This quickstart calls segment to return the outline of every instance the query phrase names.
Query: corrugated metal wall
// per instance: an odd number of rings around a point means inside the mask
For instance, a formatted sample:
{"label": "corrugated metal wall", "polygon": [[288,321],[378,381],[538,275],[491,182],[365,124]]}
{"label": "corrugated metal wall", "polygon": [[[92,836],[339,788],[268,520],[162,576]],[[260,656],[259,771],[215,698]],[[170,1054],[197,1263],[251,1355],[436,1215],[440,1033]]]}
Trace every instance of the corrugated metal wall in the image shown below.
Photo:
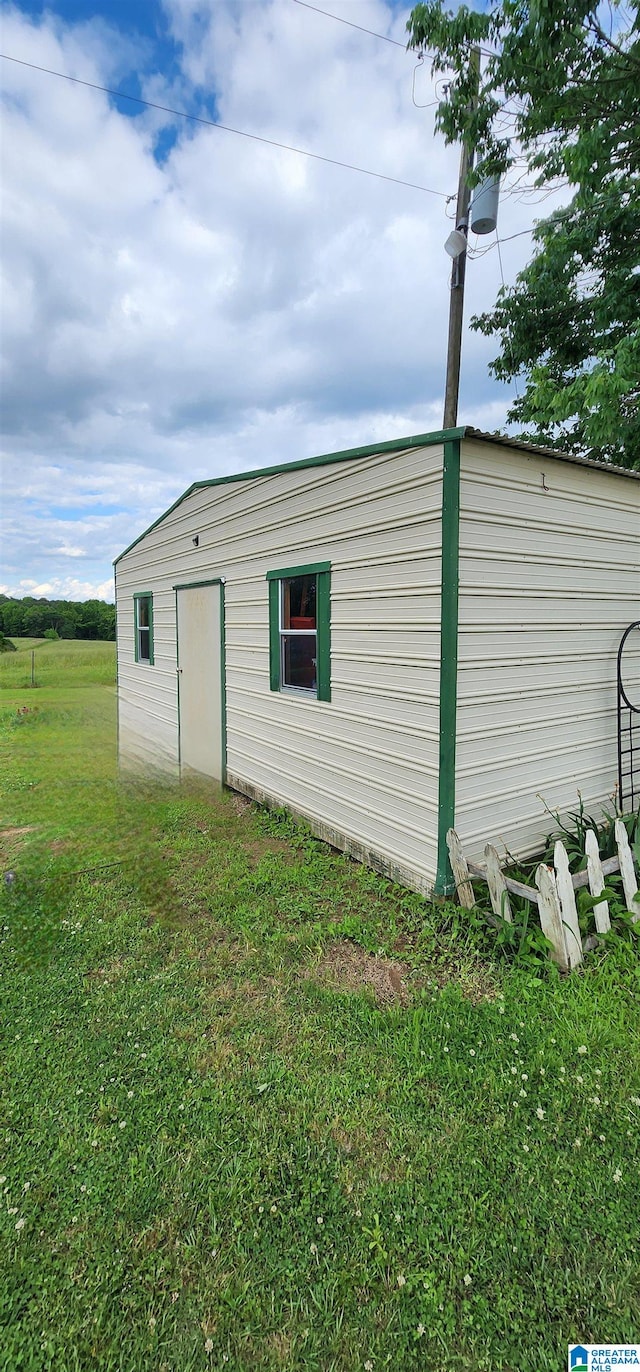
{"label": "corrugated metal wall", "polygon": [[[227,672],[227,767],[230,783],[275,798],[309,818],[320,832],[361,855],[374,854],[407,883],[425,891],[431,888],[436,868],[442,445],[301,469],[195,491],[117,564],[120,738],[121,757],[163,767],[178,767],[178,738],[174,583],[225,576]],[[287,565],[331,561],[332,697],[330,704],[269,691],[267,572]],[[133,591],[153,590],[155,665],[151,668],[134,662]]]}
{"label": "corrugated metal wall", "polygon": [[[640,481],[549,457],[467,440],[462,443],[461,480],[459,642],[456,826],[470,857],[480,859],[486,840],[503,838],[517,856],[535,852],[552,825],[540,797],[553,809],[576,809],[579,789],[588,805],[605,802],[616,785],[616,654],[623,629],[640,615]],[[635,679],[640,688],[640,662],[636,657]]]}

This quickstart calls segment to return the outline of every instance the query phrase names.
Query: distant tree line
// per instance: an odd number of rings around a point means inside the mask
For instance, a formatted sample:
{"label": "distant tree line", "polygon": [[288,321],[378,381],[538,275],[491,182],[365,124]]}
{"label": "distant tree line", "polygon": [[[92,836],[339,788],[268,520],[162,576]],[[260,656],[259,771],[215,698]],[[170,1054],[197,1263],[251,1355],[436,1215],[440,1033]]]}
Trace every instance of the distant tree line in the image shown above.
{"label": "distant tree line", "polygon": [[115,606],[96,599],[78,602],[29,597],[15,599],[0,593],[0,633],[8,637],[58,637],[64,639],[77,639],[115,641]]}

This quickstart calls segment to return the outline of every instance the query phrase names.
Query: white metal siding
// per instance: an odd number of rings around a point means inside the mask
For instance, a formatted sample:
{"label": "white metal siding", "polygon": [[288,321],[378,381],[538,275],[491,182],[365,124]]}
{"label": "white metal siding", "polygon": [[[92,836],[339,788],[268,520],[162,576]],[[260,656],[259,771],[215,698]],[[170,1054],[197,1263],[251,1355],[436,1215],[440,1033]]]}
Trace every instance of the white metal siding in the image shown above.
{"label": "white metal siding", "polygon": [[[132,581],[123,561],[116,566],[117,647],[118,669],[118,737],[119,761],[126,766],[130,764],[178,772],[177,671],[175,593],[167,588],[160,592],[151,585],[141,585],[138,578],[142,571],[135,573]],[[133,590],[153,591],[153,607],[154,666],[135,662],[134,611]],[[124,593],[119,585],[122,575],[125,588]]]}
{"label": "white metal siding", "polygon": [[[616,654],[624,627],[640,616],[640,481],[548,457],[466,440],[462,444],[461,485],[458,710],[456,778],[456,823],[468,855],[478,860],[488,839],[503,839],[517,856],[534,853],[553,824],[542,803],[565,812],[577,808],[579,790],[588,807],[604,803],[613,793],[617,776],[616,723]],[[636,656],[635,681],[640,681],[640,662]]]}
{"label": "white metal siding", "polygon": [[[282,801],[355,851],[370,850],[422,891],[430,889],[436,870],[442,451],[441,445],[302,469],[194,491],[117,564],[120,735],[122,756],[177,766],[177,718],[174,584],[225,576],[227,692],[227,770],[232,783]],[[269,691],[269,656],[267,571],[316,561],[331,561],[332,699],[329,703]],[[134,662],[133,592],[153,590],[155,667],[143,668]]]}

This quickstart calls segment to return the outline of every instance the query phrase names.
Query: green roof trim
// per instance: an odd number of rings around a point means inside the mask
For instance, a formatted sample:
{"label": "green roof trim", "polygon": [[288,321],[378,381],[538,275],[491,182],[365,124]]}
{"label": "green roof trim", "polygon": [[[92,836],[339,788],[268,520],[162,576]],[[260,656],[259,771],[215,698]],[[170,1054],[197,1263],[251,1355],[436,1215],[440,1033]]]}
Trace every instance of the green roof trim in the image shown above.
{"label": "green roof trim", "polygon": [[464,427],[416,435],[367,445],[337,452],[257,469],[235,473],[225,476],[192,483],[185,492],[114,560],[114,567],[121,560],[195,491],[232,483],[277,475],[291,471],[305,469],[388,453],[404,451],[410,448],[432,446],[453,439],[462,438],[465,433]]}
{"label": "green roof trim", "polygon": [[222,485],[276,475],[290,471],[299,470],[420,447],[426,447],[466,438],[514,448],[544,457],[548,460],[557,459],[640,480],[640,472],[615,465],[533,444],[497,433],[488,433],[469,426],[462,426],[367,445],[341,451],[253,470],[238,472],[225,476],[192,483],[183,494],[126,548],[113,562],[114,567],[135,547],[195,491]]}

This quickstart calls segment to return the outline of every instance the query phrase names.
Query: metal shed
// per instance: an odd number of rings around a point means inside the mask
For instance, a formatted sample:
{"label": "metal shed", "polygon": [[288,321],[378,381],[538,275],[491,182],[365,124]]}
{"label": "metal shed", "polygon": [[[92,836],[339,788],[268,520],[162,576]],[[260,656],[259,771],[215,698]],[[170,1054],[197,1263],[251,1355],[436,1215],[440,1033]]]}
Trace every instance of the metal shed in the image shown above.
{"label": "metal shed", "polygon": [[[534,854],[550,825],[541,799],[556,810],[574,809],[578,790],[590,807],[607,801],[617,777],[616,654],[626,625],[640,617],[640,474],[460,427],[196,483],[116,560],[119,752],[122,765],[200,773],[250,796],[302,814],[319,836],[424,894],[451,890],[445,835],[454,823],[470,857],[480,858],[486,838],[502,835],[516,856]],[[640,696],[640,654],[630,646],[626,688]]]}

